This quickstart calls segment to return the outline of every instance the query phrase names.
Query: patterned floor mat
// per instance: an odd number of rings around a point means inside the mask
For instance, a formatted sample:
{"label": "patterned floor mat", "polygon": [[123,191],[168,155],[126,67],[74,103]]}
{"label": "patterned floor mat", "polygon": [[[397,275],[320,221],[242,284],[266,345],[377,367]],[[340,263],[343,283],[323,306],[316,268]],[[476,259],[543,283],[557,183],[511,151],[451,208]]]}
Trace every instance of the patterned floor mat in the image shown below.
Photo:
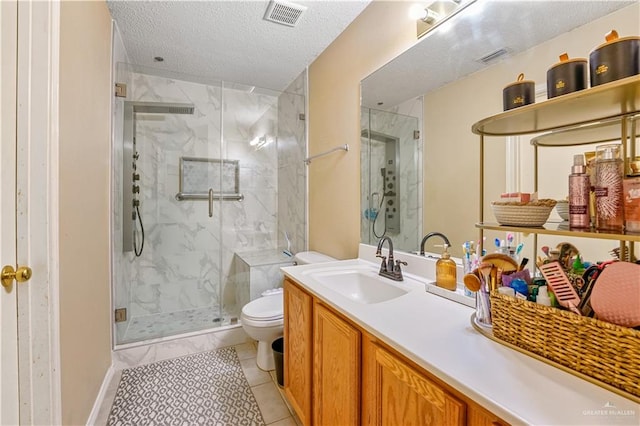
{"label": "patterned floor mat", "polygon": [[256,425],[265,424],[255,399],[240,364],[235,348],[229,347],[124,370],[114,400],[108,419],[108,425]]}

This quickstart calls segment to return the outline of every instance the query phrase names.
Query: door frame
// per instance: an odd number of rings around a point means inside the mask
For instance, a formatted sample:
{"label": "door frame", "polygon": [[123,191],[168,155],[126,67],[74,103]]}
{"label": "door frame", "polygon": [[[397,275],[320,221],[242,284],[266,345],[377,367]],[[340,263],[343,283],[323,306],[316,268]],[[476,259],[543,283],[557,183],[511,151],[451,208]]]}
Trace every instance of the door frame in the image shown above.
{"label": "door frame", "polygon": [[34,273],[28,285],[22,285],[17,288],[18,308],[18,340],[20,424],[62,424],[60,362],[59,309],[59,233],[58,229],[59,193],[58,189],[59,111],[60,1],[45,2],[30,0],[18,2],[17,153],[17,260],[19,265],[29,265]]}

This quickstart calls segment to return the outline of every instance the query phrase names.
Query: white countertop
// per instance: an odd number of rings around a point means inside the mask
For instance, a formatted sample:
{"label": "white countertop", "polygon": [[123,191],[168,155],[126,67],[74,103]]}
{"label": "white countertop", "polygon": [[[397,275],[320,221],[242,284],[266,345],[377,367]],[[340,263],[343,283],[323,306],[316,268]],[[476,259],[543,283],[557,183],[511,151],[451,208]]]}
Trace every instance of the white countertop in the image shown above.
{"label": "white countertop", "polygon": [[406,294],[391,300],[373,304],[364,304],[353,301],[329,289],[309,275],[311,270],[336,266],[379,269],[379,264],[371,262],[370,246],[361,246],[360,259],[281,268],[286,275],[302,285],[310,293],[342,313],[360,327],[385,342],[429,372],[511,424],[554,425],[640,425],[640,405],[619,395],[491,340],[474,329],[469,321],[474,309],[424,291],[425,279],[411,272],[425,270],[415,264],[421,263],[418,256],[396,252],[396,257],[410,262],[405,269],[405,281],[399,284],[412,290]]}

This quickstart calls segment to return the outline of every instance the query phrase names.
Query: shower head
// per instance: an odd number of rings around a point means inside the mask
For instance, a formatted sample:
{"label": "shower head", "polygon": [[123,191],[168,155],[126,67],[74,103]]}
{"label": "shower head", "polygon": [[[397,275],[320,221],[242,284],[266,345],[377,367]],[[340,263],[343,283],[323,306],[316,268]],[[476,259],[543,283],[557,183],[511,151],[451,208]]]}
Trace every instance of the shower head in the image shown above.
{"label": "shower head", "polygon": [[135,102],[133,105],[133,113],[144,113],[167,114],[194,114],[194,105],[190,104],[176,103],[150,102]]}

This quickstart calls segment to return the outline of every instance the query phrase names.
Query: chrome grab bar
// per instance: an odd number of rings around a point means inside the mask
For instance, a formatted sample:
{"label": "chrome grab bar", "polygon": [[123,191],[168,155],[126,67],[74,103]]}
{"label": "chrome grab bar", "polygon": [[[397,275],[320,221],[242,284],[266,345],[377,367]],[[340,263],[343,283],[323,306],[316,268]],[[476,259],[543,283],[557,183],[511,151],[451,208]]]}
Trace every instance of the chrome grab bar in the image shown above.
{"label": "chrome grab bar", "polygon": [[208,193],[209,203],[209,217],[212,217],[213,215],[213,190],[214,189],[210,188]]}
{"label": "chrome grab bar", "polygon": [[[175,199],[178,201],[201,200],[209,200],[209,193],[185,193],[181,192],[176,194]],[[244,194],[227,194],[213,193],[213,200],[234,201],[244,201]]]}
{"label": "chrome grab bar", "polygon": [[320,157],[325,156],[334,152],[337,151],[343,150],[348,152],[349,151],[349,147],[348,143],[343,145],[339,146],[325,152],[314,155],[309,157],[304,160],[305,164],[310,164],[313,159]]}

